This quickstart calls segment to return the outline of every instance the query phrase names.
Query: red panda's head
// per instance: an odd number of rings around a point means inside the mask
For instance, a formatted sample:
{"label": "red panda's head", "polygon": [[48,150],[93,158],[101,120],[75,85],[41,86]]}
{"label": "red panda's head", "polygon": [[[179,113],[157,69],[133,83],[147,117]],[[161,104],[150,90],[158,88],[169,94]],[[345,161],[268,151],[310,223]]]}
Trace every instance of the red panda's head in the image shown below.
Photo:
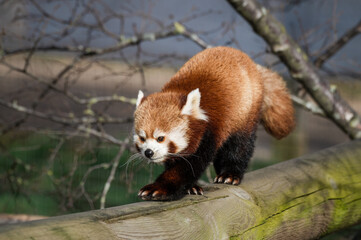
{"label": "red panda's head", "polygon": [[137,149],[143,156],[155,162],[164,162],[169,156],[180,154],[192,154],[197,149],[203,134],[208,118],[206,114],[200,107],[200,103],[201,95],[198,88],[185,95],[180,93],[168,92],[155,93],[145,98],[142,91],[139,91],[136,107],[134,125],[134,142]]}

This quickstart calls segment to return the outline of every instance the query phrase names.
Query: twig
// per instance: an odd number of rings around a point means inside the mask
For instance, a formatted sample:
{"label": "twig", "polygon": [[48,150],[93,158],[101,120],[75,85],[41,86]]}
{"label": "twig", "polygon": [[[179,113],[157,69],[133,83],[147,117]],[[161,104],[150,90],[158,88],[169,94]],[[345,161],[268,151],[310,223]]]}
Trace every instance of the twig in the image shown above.
{"label": "twig", "polygon": [[[144,33],[129,37],[121,36],[117,44],[113,46],[104,48],[99,48],[85,47],[82,45],[74,46],[65,46],[51,45],[47,46],[37,47],[36,50],[45,52],[48,51],[52,51],[69,52],[80,53],[79,58],[82,59],[95,56],[99,56],[104,55],[110,53],[116,52],[130,46],[138,45],[142,42],[149,41],[153,41],[174,36],[181,35],[191,40],[201,47],[206,48],[213,47],[203,40],[195,33],[193,33],[186,29],[181,23],[175,22],[173,26],[169,26],[164,30],[156,32]],[[4,55],[8,55],[8,56],[16,54],[31,52],[33,48],[23,48],[21,49],[11,50],[11,51],[4,49],[3,50]]]}
{"label": "twig", "polygon": [[117,119],[109,117],[101,117],[97,118],[89,116],[80,118],[70,117],[60,117],[53,114],[50,114],[37,111],[30,108],[27,108],[15,102],[10,103],[2,99],[0,99],[0,105],[4,106],[17,111],[20,112],[28,114],[36,117],[48,120],[58,123],[66,125],[70,125],[72,126],[82,124],[92,124],[100,122],[103,123],[127,123],[132,122],[132,118],[123,118]]}
{"label": "twig", "polygon": [[324,117],[325,117],[325,115],[324,111],[315,104],[311,102],[305,100],[294,95],[291,95],[291,98],[295,104],[296,103],[299,107],[300,106],[306,110],[316,115],[318,115]]}
{"label": "twig", "polygon": [[196,34],[191,32],[188,30],[187,30],[185,26],[177,22],[175,22],[174,25],[174,29],[175,33],[178,33],[193,41],[202,48],[209,48],[213,47],[212,45],[208,44],[203,40]]}
{"label": "twig", "polygon": [[110,135],[105,133],[106,132],[100,132],[90,128],[86,127],[82,125],[81,125],[77,128],[81,131],[85,132],[102,139],[106,140],[106,141],[116,145],[122,146],[124,143],[123,141],[119,141],[119,140]]}
{"label": "twig", "polygon": [[110,167],[110,163],[102,163],[100,164],[99,164],[89,167],[83,177],[79,185],[80,191],[76,197],[76,198],[80,198],[83,194],[85,196],[88,202],[91,207],[91,209],[94,209],[94,205],[93,201],[87,193],[85,189],[85,184],[87,181],[89,175],[94,171],[98,169],[106,169]]}
{"label": "twig", "polygon": [[325,61],[326,61],[330,58],[335,54],[354,37],[358,34],[361,33],[361,19],[354,27],[349,30],[338,40],[330,46],[319,56],[315,59],[314,64],[316,67],[321,68]]}
{"label": "twig", "polygon": [[[117,101],[130,104],[135,105],[137,99],[133,98],[129,98],[122,96],[115,95],[109,96],[102,96],[86,98],[81,98],[66,90],[63,90],[56,86],[57,81],[53,81],[50,83],[28,72],[23,69],[15,67],[5,62],[1,63],[13,71],[15,71],[21,73],[42,84],[46,86],[47,86],[47,93],[50,89],[56,92],[60,93],[67,97],[74,102],[78,104],[87,105],[93,105],[98,103],[103,102]],[[40,95],[44,96],[46,93],[44,92]],[[56,78],[54,79],[58,79],[60,78]]]}
{"label": "twig", "polygon": [[62,137],[54,149],[52,149],[51,154],[48,161],[48,168],[46,172],[46,174],[49,174],[49,171],[52,171],[54,163],[55,158],[63,145],[65,143],[65,139],[66,138]]}
{"label": "twig", "polygon": [[108,192],[110,188],[111,184],[113,180],[118,166],[120,161],[120,159],[124,152],[125,148],[129,141],[127,138],[125,141],[124,139],[124,144],[120,147],[118,152],[116,156],[114,157],[111,171],[105,184],[103,190],[100,200],[100,209],[104,209],[105,208],[106,198]]}

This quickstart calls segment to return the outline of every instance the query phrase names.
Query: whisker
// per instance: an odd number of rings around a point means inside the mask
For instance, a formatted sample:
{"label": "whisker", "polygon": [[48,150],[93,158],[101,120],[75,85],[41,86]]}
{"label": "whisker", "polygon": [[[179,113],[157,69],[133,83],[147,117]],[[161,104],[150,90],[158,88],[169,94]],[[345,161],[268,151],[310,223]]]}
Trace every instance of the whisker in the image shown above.
{"label": "whisker", "polygon": [[137,160],[141,160],[142,162],[142,158],[143,158],[141,154],[140,153],[136,153],[134,154],[122,165],[119,167],[124,167],[122,166],[126,165],[126,170],[125,168],[126,174],[126,179],[128,179],[128,172],[129,164]]}
{"label": "whisker", "polygon": [[[142,162],[149,164],[154,164],[154,162],[152,161],[164,158],[164,156],[152,159],[152,160],[149,159],[144,157],[143,155],[139,153],[134,153],[123,165],[119,166],[122,167],[126,166],[126,170],[125,168],[126,174],[126,179],[128,179],[128,169],[130,164],[137,165]],[[191,156],[198,157],[197,155],[186,153],[169,153],[166,155],[173,157],[178,157],[183,160],[190,166],[193,176],[196,177],[195,174],[193,167],[189,160],[188,160],[184,157]]]}
{"label": "whisker", "polygon": [[140,154],[138,153],[136,153],[132,155],[125,163],[118,167],[120,168],[125,167],[123,166],[127,165],[132,161],[140,157]]}

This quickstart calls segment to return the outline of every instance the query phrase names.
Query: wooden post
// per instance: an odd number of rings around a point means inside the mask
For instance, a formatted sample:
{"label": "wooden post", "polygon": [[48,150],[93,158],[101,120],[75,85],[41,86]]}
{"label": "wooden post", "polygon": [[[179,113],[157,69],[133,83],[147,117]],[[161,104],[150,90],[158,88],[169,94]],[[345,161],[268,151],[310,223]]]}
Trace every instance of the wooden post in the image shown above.
{"label": "wooden post", "polygon": [[354,141],[327,149],[314,154],[291,160],[246,174],[245,178],[240,186],[216,185],[210,185],[205,188],[205,196],[188,196],[179,201],[169,202],[143,202],[100,210],[54,217],[48,219],[0,227],[0,239],[144,239],[293,239],[313,239],[342,228],[361,222],[361,141]]}

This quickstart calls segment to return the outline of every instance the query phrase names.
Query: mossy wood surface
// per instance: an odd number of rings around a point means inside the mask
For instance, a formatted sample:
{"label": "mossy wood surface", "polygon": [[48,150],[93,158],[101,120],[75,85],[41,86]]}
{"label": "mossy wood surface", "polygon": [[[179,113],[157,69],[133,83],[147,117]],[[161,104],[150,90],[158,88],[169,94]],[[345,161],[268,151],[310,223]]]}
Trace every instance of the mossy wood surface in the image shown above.
{"label": "mossy wood surface", "polygon": [[333,147],[317,153],[288,161],[246,174],[244,181],[240,186],[212,185],[205,188],[205,196],[188,196],[179,201],[169,202],[143,202],[100,210],[49,218],[48,219],[0,227],[0,239],[144,239],[294,239],[313,239],[334,231],[361,222],[361,141],[354,141],[339,146]]}

